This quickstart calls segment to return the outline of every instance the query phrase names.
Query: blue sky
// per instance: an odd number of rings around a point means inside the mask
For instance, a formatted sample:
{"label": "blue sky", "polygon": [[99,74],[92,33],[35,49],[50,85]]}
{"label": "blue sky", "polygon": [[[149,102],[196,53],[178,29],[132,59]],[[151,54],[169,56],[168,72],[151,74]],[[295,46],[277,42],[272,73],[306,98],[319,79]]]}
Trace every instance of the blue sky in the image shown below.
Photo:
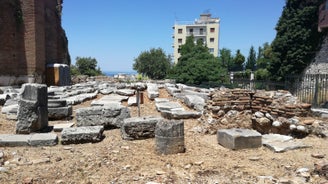
{"label": "blue sky", "polygon": [[63,6],[62,25],[66,32],[69,42],[69,49],[73,65],[77,56],[82,57],[91,57],[96,58],[102,71],[122,71],[126,72],[131,71],[134,60],[141,52],[154,48],[163,48],[166,54],[173,54],[173,48],[172,47],[173,41],[172,37],[173,31],[172,27],[175,21],[192,21],[199,17],[199,13],[210,12],[213,17],[220,17],[220,36],[219,47],[231,49],[234,55],[238,48],[247,58],[250,47],[253,45],[256,49],[264,43],[273,41],[276,33],[275,28],[286,0],[161,0],[157,1],[151,0],[98,0],[94,1],[80,0],[65,0]]}

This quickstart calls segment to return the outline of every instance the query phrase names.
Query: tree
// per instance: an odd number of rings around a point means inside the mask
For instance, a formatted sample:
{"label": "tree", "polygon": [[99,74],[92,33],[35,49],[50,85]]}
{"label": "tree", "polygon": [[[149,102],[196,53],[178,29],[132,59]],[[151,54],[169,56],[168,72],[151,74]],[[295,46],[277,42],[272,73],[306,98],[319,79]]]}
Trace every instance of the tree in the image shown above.
{"label": "tree", "polygon": [[322,39],[322,34],[318,33],[317,29],[318,27],[318,13],[319,5],[324,1],[320,0],[286,0],[286,5],[284,6],[282,14],[277,24],[276,29],[277,33],[275,38],[272,43],[273,59],[270,64],[269,70],[271,73],[274,80],[280,81],[284,79],[286,75],[290,75],[301,74],[310,62],[311,63],[315,56],[315,52],[320,44],[320,40]]}
{"label": "tree", "polygon": [[[71,66],[71,71],[78,74],[91,76],[102,75],[101,69],[98,67],[97,66],[97,61],[95,58],[87,57],[77,57],[76,60],[76,65]],[[75,71],[76,70],[78,71]]]}
{"label": "tree", "polygon": [[234,58],[233,59],[233,66],[232,71],[242,71],[243,69],[243,63],[245,62],[245,58],[241,53],[239,49],[236,52],[236,54]]}
{"label": "tree", "polygon": [[194,38],[195,37],[191,36],[187,38],[186,43],[180,47],[180,53],[181,55],[179,59],[177,64],[174,66],[171,77],[175,79],[177,83],[178,82],[188,84],[194,84],[198,85],[204,83],[209,83],[213,82],[218,83],[222,83],[226,81],[227,77],[227,73],[217,57],[215,57],[211,54],[206,46],[204,46],[202,41],[198,40],[196,44],[194,42]]}
{"label": "tree", "polygon": [[78,69],[75,65],[71,65],[70,68],[70,73],[72,76],[81,75]]}
{"label": "tree", "polygon": [[247,59],[247,61],[245,65],[245,68],[251,70],[251,71],[255,71],[256,67],[256,53],[253,46],[251,46],[249,53],[249,55]]}
{"label": "tree", "polygon": [[145,75],[152,79],[164,79],[167,75],[171,67],[171,60],[170,56],[167,56],[163,50],[163,49],[159,48],[157,49],[153,48],[149,50],[151,51],[145,51],[141,53],[138,57],[134,59],[133,69],[144,75]]}
{"label": "tree", "polygon": [[269,43],[265,42],[267,43],[264,43],[262,47],[259,47],[258,56],[257,55],[256,65],[257,69],[261,69],[268,68],[269,64],[270,64],[270,60],[272,60],[272,48],[269,44]]}
{"label": "tree", "polygon": [[220,63],[222,63],[222,65],[228,69],[229,72],[233,66],[233,58],[231,54],[231,50],[226,48],[222,48],[221,50],[220,48],[220,52],[219,59]]}
{"label": "tree", "polygon": [[269,73],[268,68],[272,59],[272,49],[269,43],[265,43],[264,42],[263,47],[259,47],[259,49],[256,64],[257,69],[255,73],[255,78],[258,80],[268,80],[270,76],[270,71]]}

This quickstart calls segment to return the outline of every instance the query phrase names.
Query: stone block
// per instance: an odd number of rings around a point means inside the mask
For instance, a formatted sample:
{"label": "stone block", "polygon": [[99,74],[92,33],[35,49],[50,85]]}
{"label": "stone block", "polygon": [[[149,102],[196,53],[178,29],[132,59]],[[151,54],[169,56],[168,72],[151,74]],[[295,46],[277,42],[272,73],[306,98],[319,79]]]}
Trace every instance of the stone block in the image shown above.
{"label": "stone block", "polygon": [[204,109],[205,104],[206,106],[205,100],[203,98],[196,95],[185,95],[184,102],[187,106],[194,109],[198,111],[203,111]]}
{"label": "stone block", "polygon": [[0,146],[3,147],[9,147],[24,146],[28,146],[28,140],[30,137],[30,135],[25,135],[9,134],[1,134],[0,137]]}
{"label": "stone block", "polygon": [[58,136],[56,134],[50,133],[41,133],[39,134],[33,134],[29,135],[31,136],[28,141],[28,144],[31,146],[53,146],[57,144],[58,142]]}
{"label": "stone block", "polygon": [[26,100],[37,101],[40,107],[41,106],[47,106],[48,102],[48,96],[47,87],[45,84],[27,83],[25,84],[23,84],[22,89],[21,98]]}
{"label": "stone block", "polygon": [[63,107],[67,106],[67,104],[66,100],[54,99],[48,99],[48,108],[54,108]]}
{"label": "stone block", "polygon": [[19,102],[17,117],[16,128],[16,133],[21,134],[28,134],[34,132],[39,131],[47,127],[48,125],[48,113],[47,106],[40,106],[40,104],[36,101],[27,100],[23,99],[20,99]]}
{"label": "stone block", "polygon": [[66,107],[49,108],[48,109],[48,118],[53,120],[57,120],[67,118],[71,116],[72,114],[72,106],[68,106]]}
{"label": "stone block", "polygon": [[218,130],[217,135],[218,143],[224,147],[234,150],[236,150],[248,148],[257,148],[262,146],[262,135],[256,131],[255,130],[245,129],[240,129],[236,128],[238,129],[226,129]]}
{"label": "stone block", "polygon": [[123,101],[127,101],[129,97],[127,96],[123,96],[115,94],[111,94],[113,95],[108,95],[103,97],[98,100],[95,100],[91,102],[91,106],[104,106],[109,104],[113,104],[114,103],[119,104]]}
{"label": "stone block", "polygon": [[271,150],[278,153],[285,152],[291,150],[305,148],[311,147],[305,144],[300,140],[294,140],[293,137],[284,135],[276,134],[264,134],[262,138],[262,144],[267,147]]}
{"label": "stone block", "polygon": [[103,135],[104,127],[102,126],[87,126],[83,127],[80,127],[64,128],[62,132],[61,133],[61,143],[64,144],[71,144],[90,143],[99,142],[103,139]]}
{"label": "stone block", "polygon": [[98,106],[83,108],[81,108],[76,111],[76,115],[77,125],[78,127],[83,126],[103,126],[106,128],[119,128],[123,125],[123,120],[131,117],[130,112],[128,108],[118,104],[113,103],[105,106]]}
{"label": "stone block", "polygon": [[156,98],[154,99],[155,103],[169,102],[169,99],[167,98]]}
{"label": "stone block", "polygon": [[137,106],[137,98],[135,97],[129,97],[128,102],[128,106]]}
{"label": "stone block", "polygon": [[0,146],[7,146],[11,147],[22,146],[52,146],[57,144],[58,142],[58,138],[56,134],[49,133],[46,133],[42,134],[31,134],[27,135],[9,134],[1,134],[0,137]]}
{"label": "stone block", "polygon": [[20,95],[21,97],[18,103],[19,107],[18,108],[16,128],[16,133],[23,134],[27,134],[41,130],[48,126],[48,110],[47,112],[48,99],[47,86],[42,84],[27,83],[22,86],[22,91]]}
{"label": "stone block", "polygon": [[202,114],[201,112],[188,111],[182,110],[181,109],[175,110],[174,109],[170,111],[161,111],[161,114],[164,118],[169,119],[189,119],[200,118]]}
{"label": "stone block", "polygon": [[154,84],[151,83],[147,84],[147,90],[148,98],[152,100],[153,100],[159,96],[159,93],[157,84]]}
{"label": "stone block", "polygon": [[74,105],[79,104],[87,100],[93,99],[97,97],[98,91],[91,93],[86,93],[73,96],[67,97],[66,100],[68,105]]}
{"label": "stone block", "polygon": [[170,111],[170,110],[179,108],[179,109],[183,110],[183,107],[177,102],[164,102],[160,103],[156,103],[155,105],[157,110],[160,111]]}
{"label": "stone block", "polygon": [[131,118],[125,119],[123,124],[121,128],[122,138],[126,140],[137,140],[142,139],[151,138],[155,137],[155,132],[156,124],[164,118],[161,117],[135,117]]}
{"label": "stone block", "polygon": [[19,103],[11,105],[4,106],[2,107],[1,112],[1,113],[6,114],[17,114],[18,108],[19,107],[18,104]]}
{"label": "stone block", "polygon": [[185,152],[184,135],[184,122],[179,120],[180,121],[172,120],[162,120],[156,124],[155,135],[155,139],[156,153],[159,154],[166,154],[164,155],[170,154],[174,154],[181,153]]}
{"label": "stone block", "polygon": [[127,89],[120,89],[115,92],[119,95],[126,96],[133,96],[135,94],[135,90]]}
{"label": "stone block", "polygon": [[181,93],[181,90],[175,87],[166,87],[166,89],[171,96],[174,96],[175,93]]}

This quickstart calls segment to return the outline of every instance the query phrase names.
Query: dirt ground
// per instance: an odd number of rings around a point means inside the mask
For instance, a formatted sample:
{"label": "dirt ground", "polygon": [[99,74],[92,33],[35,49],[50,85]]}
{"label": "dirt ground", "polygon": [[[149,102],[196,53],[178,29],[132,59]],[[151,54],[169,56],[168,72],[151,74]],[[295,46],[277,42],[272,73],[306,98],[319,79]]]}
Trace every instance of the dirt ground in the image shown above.
{"label": "dirt ground", "polygon": [[[186,152],[173,155],[156,155],[155,150],[155,139],[128,141],[122,140],[119,129],[108,130],[104,131],[105,139],[98,143],[93,143],[69,145],[58,145],[51,147],[0,147],[0,152],[4,153],[5,168],[9,168],[7,172],[0,172],[0,183],[117,183],[228,183],[280,183],[289,183],[302,183],[296,176],[296,171],[301,168],[307,168],[313,170],[315,161],[328,160],[328,140],[313,136],[309,136],[303,139],[304,143],[311,145],[311,148],[290,151],[283,153],[275,153],[265,147],[233,151],[220,146],[217,142],[215,135],[206,135],[194,132],[193,128],[200,124],[197,119],[189,119],[185,121],[185,142]],[[148,100],[145,92],[144,104],[141,105],[141,116],[153,115],[159,116],[153,101]],[[5,115],[0,114],[0,133],[14,133],[15,122],[6,120]],[[325,179],[312,173],[307,183],[324,183]],[[138,116],[137,107],[130,107],[132,117]],[[74,109],[89,106],[91,101],[73,107]],[[170,97],[165,91],[161,90],[160,97]],[[312,157],[313,154],[326,155],[321,159]],[[50,125],[57,123],[64,123],[68,121],[49,121]]]}

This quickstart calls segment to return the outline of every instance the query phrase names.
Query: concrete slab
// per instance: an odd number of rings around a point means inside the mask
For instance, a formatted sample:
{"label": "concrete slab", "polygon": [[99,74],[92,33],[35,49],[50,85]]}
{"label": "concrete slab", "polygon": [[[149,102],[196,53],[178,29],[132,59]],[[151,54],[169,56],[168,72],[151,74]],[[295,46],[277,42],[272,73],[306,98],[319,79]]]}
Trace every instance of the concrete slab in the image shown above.
{"label": "concrete slab", "polygon": [[241,129],[235,128],[233,129],[224,129],[218,130],[217,135],[218,143],[224,147],[234,150],[249,148],[257,148],[262,146],[262,135],[258,132],[254,130],[246,129]]}
{"label": "concrete slab", "polygon": [[285,152],[291,150],[306,148],[312,147],[310,146],[305,144],[300,140],[294,140],[293,137],[289,136],[282,135],[276,134],[266,134],[262,136],[262,141],[263,145],[267,147],[271,150],[278,153]]}
{"label": "concrete slab", "polygon": [[293,140],[294,141],[280,142],[272,142],[265,144],[263,144],[271,150],[278,153],[286,152],[286,151],[298,149],[307,148],[312,147],[308,145],[306,145],[303,143],[302,142]]}
{"label": "concrete slab", "polygon": [[294,137],[285,135],[277,134],[265,134],[263,135],[262,136],[262,144],[267,144],[271,142],[286,142],[294,139],[292,138]]}

